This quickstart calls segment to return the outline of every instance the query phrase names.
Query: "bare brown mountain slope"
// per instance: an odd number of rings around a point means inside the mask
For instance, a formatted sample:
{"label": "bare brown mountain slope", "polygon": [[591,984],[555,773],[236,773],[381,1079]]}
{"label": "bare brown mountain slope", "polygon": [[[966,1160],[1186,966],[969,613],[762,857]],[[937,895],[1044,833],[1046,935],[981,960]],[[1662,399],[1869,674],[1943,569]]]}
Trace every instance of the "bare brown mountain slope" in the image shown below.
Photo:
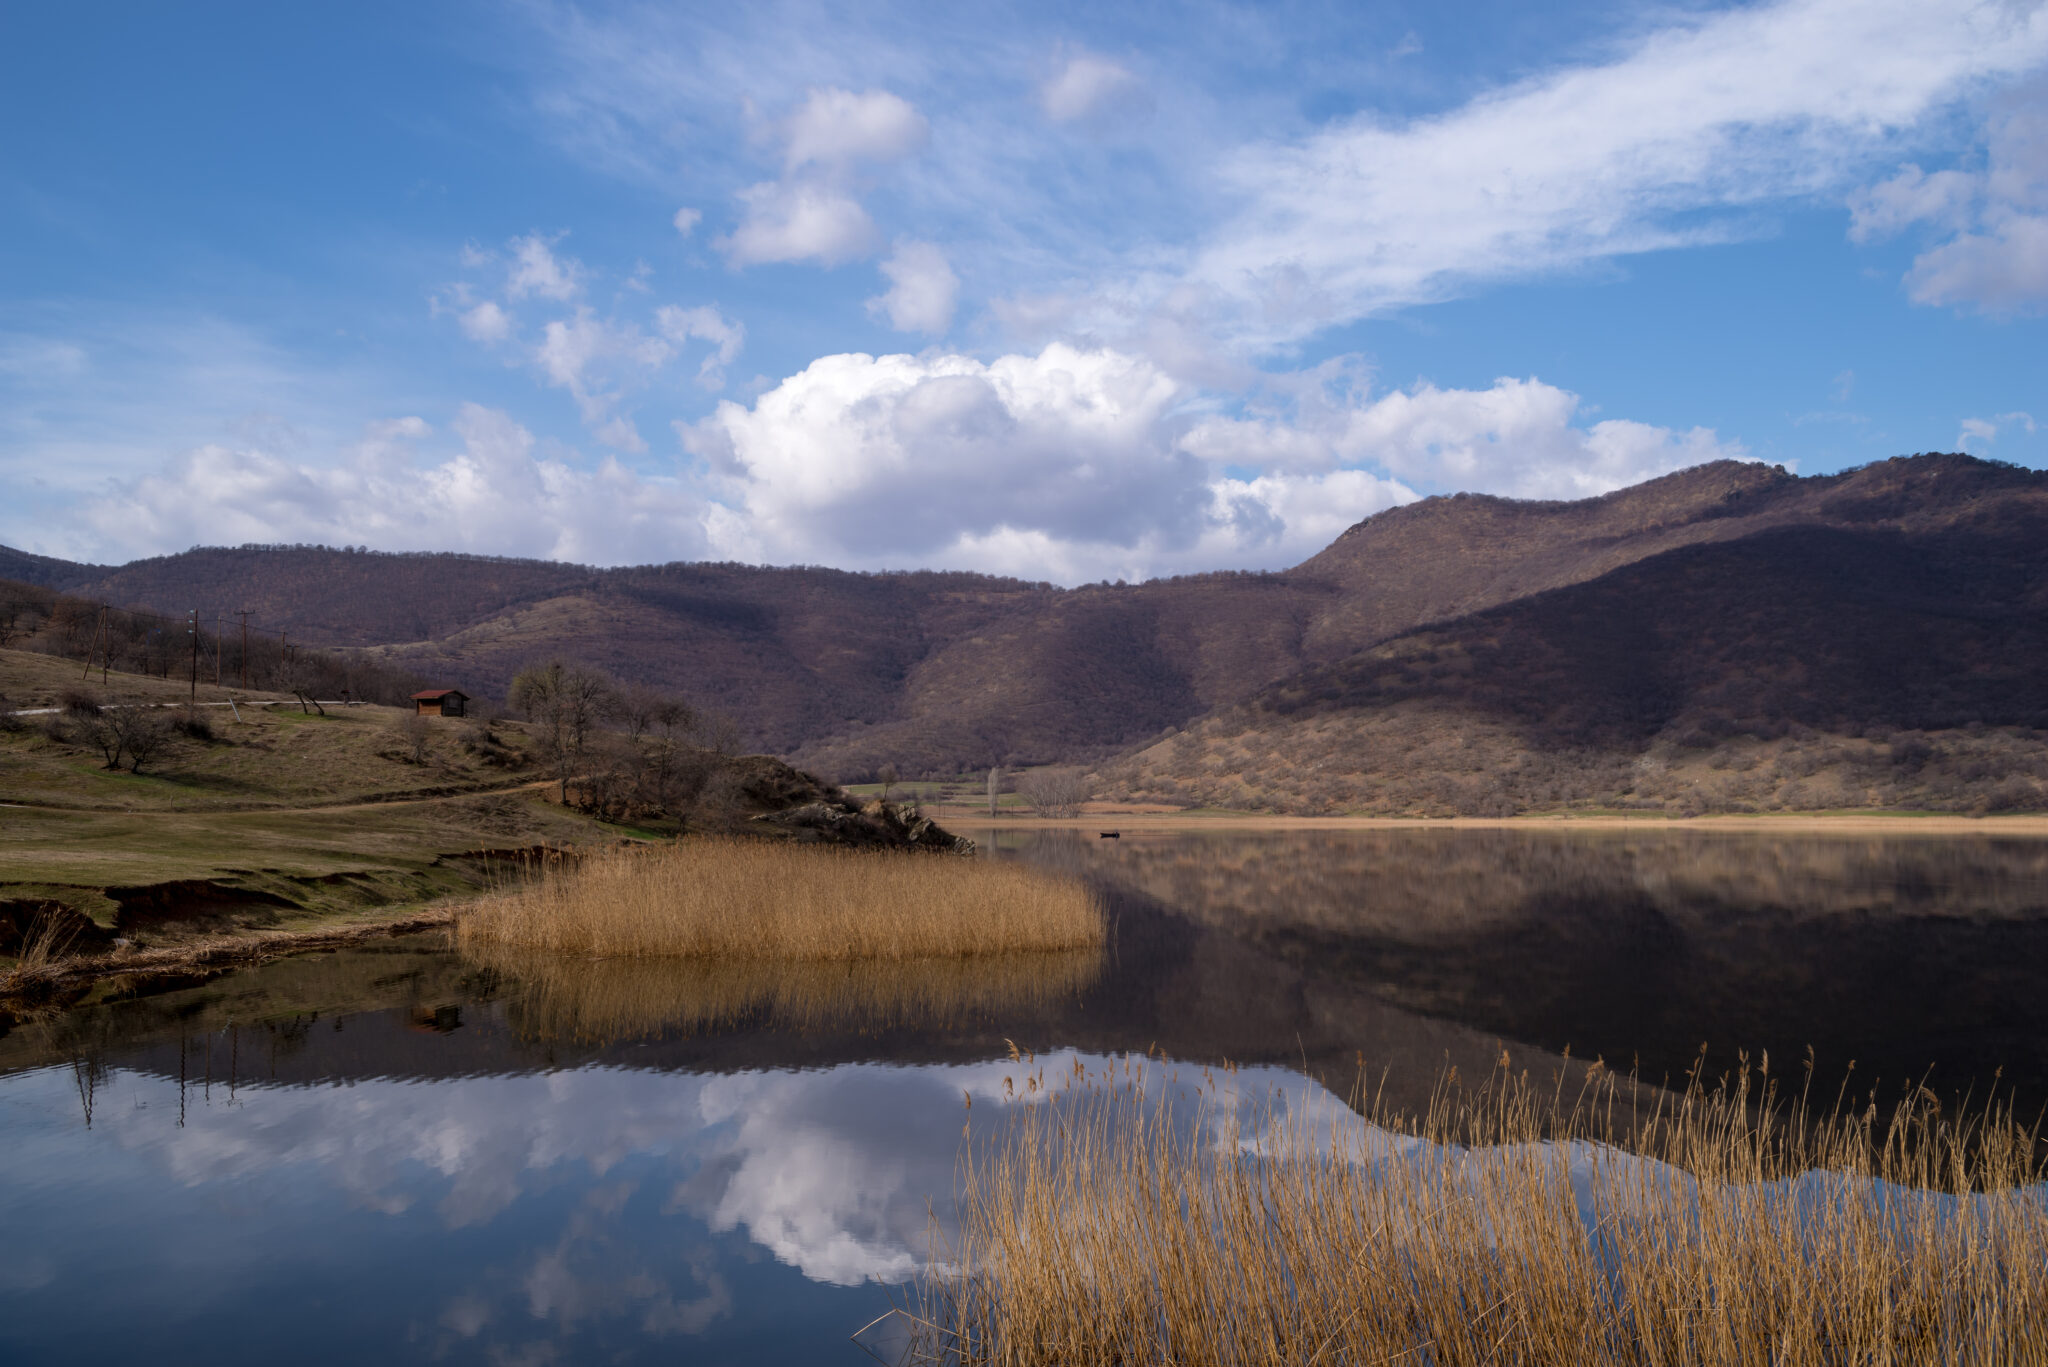
{"label": "bare brown mountain slope", "polygon": [[1853,527],[1790,525],[1669,550],[1598,577],[1400,635],[1332,664],[1312,667],[1112,767],[1112,777],[1129,796],[1296,810],[1498,814],[1582,804],[1698,811],[1838,807],[2037,809],[2048,805],[2048,494],[2031,484],[2005,496],[1946,506],[1909,531],[1880,516]]}
{"label": "bare brown mountain slope", "polygon": [[1589,501],[1533,503],[1471,495],[1427,500],[1363,521],[1320,554],[1287,573],[1210,575],[1069,590],[969,574],[875,574],[694,564],[602,570],[533,561],[369,554],[300,547],[200,550],[109,569],[79,565],[66,588],[162,610],[247,606],[309,643],[374,644],[404,667],[482,692],[498,691],[523,662],[552,653],[585,656],[623,676],[677,688],[737,720],[749,742],[849,780],[890,761],[906,772],[1105,756],[1411,631],[1581,583],[1688,546],[1735,543],[1773,530],[1870,528],[1925,534],[2043,498],[2044,476],[1959,456],[1919,456],[1828,477],[1796,478],[1772,467],[1719,461]]}

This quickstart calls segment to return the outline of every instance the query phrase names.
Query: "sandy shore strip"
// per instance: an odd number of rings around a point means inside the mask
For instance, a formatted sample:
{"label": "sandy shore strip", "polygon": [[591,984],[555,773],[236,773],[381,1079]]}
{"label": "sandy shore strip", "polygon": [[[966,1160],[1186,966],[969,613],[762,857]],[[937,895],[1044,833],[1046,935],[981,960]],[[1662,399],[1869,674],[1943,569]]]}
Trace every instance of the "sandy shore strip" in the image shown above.
{"label": "sandy shore strip", "polygon": [[949,806],[943,814],[931,813],[945,827],[968,835],[990,830],[1068,829],[1131,834],[1227,830],[1313,831],[1429,830],[1556,830],[1637,833],[1672,830],[1743,834],[1989,836],[2048,839],[2048,815],[1972,816],[1941,814],[1915,815],[1798,813],[1691,817],[1603,814],[1483,818],[1300,817],[1243,813],[1098,812],[1071,818],[1040,818],[1026,815],[989,818],[985,812],[962,811]]}

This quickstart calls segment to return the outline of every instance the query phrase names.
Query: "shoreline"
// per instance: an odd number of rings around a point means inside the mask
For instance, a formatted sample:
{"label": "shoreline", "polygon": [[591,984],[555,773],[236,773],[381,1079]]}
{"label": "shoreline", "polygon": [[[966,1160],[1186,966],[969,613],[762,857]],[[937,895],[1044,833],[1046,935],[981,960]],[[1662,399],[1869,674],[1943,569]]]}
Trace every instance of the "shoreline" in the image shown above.
{"label": "shoreline", "polygon": [[1102,812],[1067,818],[944,813],[933,817],[946,828],[968,831],[1051,829],[1168,833],[1205,830],[1554,830],[1621,831],[1686,830],[1765,834],[1849,834],[1996,835],[2048,839],[2048,815],[1985,816],[1848,813],[1729,814],[1695,817],[1605,814],[1475,818],[1375,817],[1350,816],[1306,817],[1236,813]]}
{"label": "shoreline", "polygon": [[[934,812],[932,817],[947,829],[980,838],[1000,833],[1037,830],[1114,831],[1121,837],[1168,836],[1204,831],[1305,831],[1360,832],[1388,830],[1520,830],[1631,834],[1676,830],[1743,835],[1978,837],[2048,839],[2048,815],[1997,816],[1841,814],[1777,814],[1682,817],[1599,814],[1501,818],[1301,817],[1221,812],[1101,812],[1066,818]],[[62,958],[11,983],[0,977],[0,1010],[35,1006],[105,979],[130,976],[145,979],[188,973],[211,974],[279,958],[451,926],[470,896],[455,896],[384,918],[296,930],[256,930],[152,948]]]}
{"label": "shoreline", "polygon": [[45,1000],[114,977],[150,978],[189,973],[213,974],[302,953],[341,948],[372,940],[449,927],[466,899],[451,899],[395,917],[334,927],[279,931],[254,930],[240,935],[222,935],[160,948],[61,958],[15,982],[0,984],[0,1010],[16,1007],[34,1008]]}

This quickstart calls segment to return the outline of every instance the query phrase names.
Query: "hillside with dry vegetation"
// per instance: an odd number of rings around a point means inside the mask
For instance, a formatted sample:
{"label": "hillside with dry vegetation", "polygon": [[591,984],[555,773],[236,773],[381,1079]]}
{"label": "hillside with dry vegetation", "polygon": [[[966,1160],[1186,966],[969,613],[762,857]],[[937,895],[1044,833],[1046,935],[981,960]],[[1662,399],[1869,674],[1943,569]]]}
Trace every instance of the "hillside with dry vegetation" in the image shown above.
{"label": "hillside with dry vegetation", "polygon": [[1306,670],[1105,770],[1110,786],[1133,797],[1300,811],[1364,811],[1496,815],[1585,804],[1705,813],[1853,807],[2002,811],[2048,807],[2048,514],[2048,504],[2000,500],[1934,531],[1793,527],[1672,550],[1586,582],[1401,635],[1339,662]]}
{"label": "hillside with dry vegetation", "polygon": [[628,682],[667,688],[728,727],[732,748],[767,750],[838,781],[1056,763],[1090,765],[1103,795],[1273,810],[1504,814],[1578,804],[1697,811],[1863,806],[1990,810],[2045,805],[2039,736],[2041,533],[2048,528],[2048,477],[1960,455],[1925,455],[1808,479],[1768,466],[1719,461],[1590,500],[1539,503],[1478,496],[1429,499],[1369,518],[1295,569],[1061,588],[985,576],[687,564],[609,569],[458,555],[391,555],[313,547],[209,548],[113,568],[0,554],[0,570],[87,597],[170,611],[220,601],[250,606],[306,643],[356,648],[381,666],[501,698],[519,669],[551,655],[586,661]]}
{"label": "hillside with dry vegetation", "polygon": [[608,700],[603,728],[576,733],[540,702],[516,719],[487,708],[463,717],[424,717],[404,708],[203,686],[147,674],[94,670],[86,681],[76,663],[36,652],[0,649],[0,883],[0,958],[26,958],[41,939],[77,954],[169,949],[219,935],[328,933],[401,920],[430,903],[484,889],[530,859],[688,832],[752,836],[780,842],[945,850],[955,839],[915,813],[881,802],[860,803],[769,756],[727,754],[697,742],[687,712],[593,679]]}

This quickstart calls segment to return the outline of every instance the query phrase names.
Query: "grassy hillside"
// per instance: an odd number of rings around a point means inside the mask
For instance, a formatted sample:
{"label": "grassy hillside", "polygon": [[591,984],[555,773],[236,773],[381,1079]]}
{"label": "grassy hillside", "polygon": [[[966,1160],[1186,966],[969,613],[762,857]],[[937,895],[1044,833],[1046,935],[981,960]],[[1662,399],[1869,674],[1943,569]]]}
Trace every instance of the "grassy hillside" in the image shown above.
{"label": "grassy hillside", "polygon": [[[194,933],[253,926],[294,928],[389,916],[394,910],[479,886],[488,861],[476,853],[607,838],[599,823],[541,800],[529,759],[531,740],[517,724],[433,720],[416,759],[399,709],[363,705],[309,713],[273,694],[238,694],[238,706],[186,707],[186,684],[115,671],[82,684],[76,666],[41,654],[0,650],[0,693],[29,713],[0,720],[0,950],[10,946],[40,911],[61,907],[80,913],[80,948],[121,935],[143,945]],[[73,713],[43,711],[83,692],[111,710],[145,708],[180,728],[140,771],[109,768]],[[200,689],[201,704],[224,700],[227,690]]]}
{"label": "grassy hillside", "polygon": [[[0,792],[10,802],[89,810],[180,811],[284,809],[477,791],[533,782],[530,739],[519,723],[429,719],[418,757],[402,728],[410,711],[360,704],[305,712],[297,700],[270,693],[238,694],[235,707],[221,705],[233,691],[201,688],[198,708],[187,708],[185,683],[116,673],[81,684],[75,665],[21,651],[0,651],[0,693],[28,712],[0,723]],[[111,770],[79,721],[61,712],[41,712],[71,695],[87,696],[111,708],[150,706],[177,728],[162,751],[137,770]]]}

